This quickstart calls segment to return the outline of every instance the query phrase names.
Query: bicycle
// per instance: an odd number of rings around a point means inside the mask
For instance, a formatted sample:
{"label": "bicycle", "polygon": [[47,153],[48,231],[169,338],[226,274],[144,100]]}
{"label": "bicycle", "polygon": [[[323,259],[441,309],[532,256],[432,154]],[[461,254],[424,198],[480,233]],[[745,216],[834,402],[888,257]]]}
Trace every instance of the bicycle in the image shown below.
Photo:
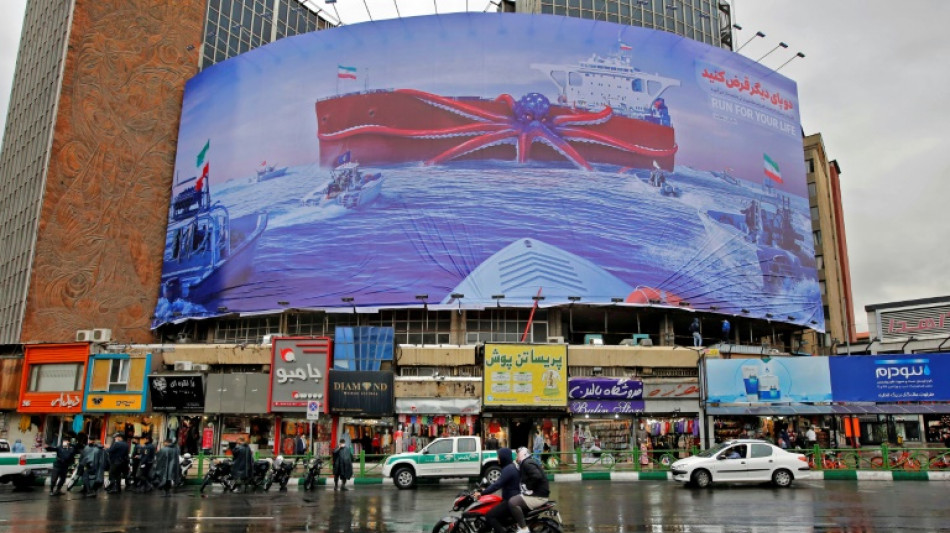
{"label": "bicycle", "polygon": [[929,468],[934,469],[941,470],[950,468],[950,452],[945,452],[940,454],[933,458],[929,462]]}
{"label": "bicycle", "polygon": [[[887,469],[902,469],[914,471],[920,470],[921,466],[921,462],[919,458],[912,455],[909,451],[905,450],[901,452],[888,457]],[[871,459],[870,464],[872,469],[880,469],[884,468],[884,456],[876,456]]]}

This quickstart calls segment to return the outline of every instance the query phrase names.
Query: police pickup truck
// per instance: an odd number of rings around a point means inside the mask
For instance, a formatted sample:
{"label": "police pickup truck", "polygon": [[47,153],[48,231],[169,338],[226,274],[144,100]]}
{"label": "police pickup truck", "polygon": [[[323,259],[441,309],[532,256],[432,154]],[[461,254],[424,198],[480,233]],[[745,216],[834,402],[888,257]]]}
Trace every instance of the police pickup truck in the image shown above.
{"label": "police pickup truck", "polygon": [[496,451],[483,451],[480,438],[472,436],[462,436],[436,439],[419,452],[399,453],[387,458],[382,470],[383,477],[392,478],[395,485],[400,489],[408,489],[414,487],[418,478],[487,478],[491,483],[499,477],[501,470]]}
{"label": "police pickup truck", "polygon": [[33,485],[38,478],[48,476],[56,457],[56,453],[34,453],[12,452],[10,445],[6,440],[0,439],[0,484],[12,482],[15,488],[24,489]]}

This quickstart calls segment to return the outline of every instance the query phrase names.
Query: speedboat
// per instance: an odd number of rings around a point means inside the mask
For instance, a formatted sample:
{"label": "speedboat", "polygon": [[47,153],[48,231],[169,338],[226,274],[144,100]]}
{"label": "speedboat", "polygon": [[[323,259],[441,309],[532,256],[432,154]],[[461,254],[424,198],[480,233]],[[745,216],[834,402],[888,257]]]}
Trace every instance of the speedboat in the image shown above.
{"label": "speedboat", "polygon": [[384,179],[381,173],[365,174],[359,170],[359,162],[351,160],[349,151],[338,158],[338,164],[331,172],[331,181],[327,186],[316,189],[304,197],[301,201],[302,206],[322,206],[336,204],[348,209],[354,209],[368,204],[374,200],[380,195]]}

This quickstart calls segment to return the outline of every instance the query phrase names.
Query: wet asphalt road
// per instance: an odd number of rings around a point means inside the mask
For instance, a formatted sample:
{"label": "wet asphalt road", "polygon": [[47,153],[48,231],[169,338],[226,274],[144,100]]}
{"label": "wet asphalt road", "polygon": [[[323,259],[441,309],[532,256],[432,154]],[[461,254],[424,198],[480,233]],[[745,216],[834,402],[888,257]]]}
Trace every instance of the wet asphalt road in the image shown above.
{"label": "wet asphalt road", "polygon": [[[775,533],[793,532],[950,531],[950,482],[886,482],[800,481],[787,490],[763,486],[728,486],[702,490],[685,488],[671,482],[645,481],[628,483],[591,481],[580,483],[552,483],[552,498],[558,501],[566,531],[591,532],[752,532]],[[45,491],[15,492],[8,485],[0,487],[0,532],[68,531],[83,532],[184,531],[196,532],[237,531],[326,531],[337,532],[364,531],[411,532],[429,531],[437,520],[448,513],[454,496],[465,485],[446,485],[403,491],[377,485],[362,485],[349,492],[336,492],[322,488],[310,493],[291,489],[286,493],[228,494],[217,491],[202,496],[192,487],[166,498],[158,494],[142,495],[129,493],[83,498],[77,493],[50,498]]]}

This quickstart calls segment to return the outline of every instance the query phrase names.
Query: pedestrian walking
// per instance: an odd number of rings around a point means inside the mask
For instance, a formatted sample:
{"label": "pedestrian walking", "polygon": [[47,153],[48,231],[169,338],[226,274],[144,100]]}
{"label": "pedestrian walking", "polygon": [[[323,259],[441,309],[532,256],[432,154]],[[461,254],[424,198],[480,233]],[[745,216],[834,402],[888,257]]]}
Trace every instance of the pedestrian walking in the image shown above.
{"label": "pedestrian walking", "polygon": [[694,318],[689,328],[693,338],[693,347],[702,347],[702,338],[700,330],[701,329],[700,322],[698,318]]}
{"label": "pedestrian walking", "polygon": [[163,490],[166,497],[170,496],[170,492],[179,482],[181,473],[180,464],[180,456],[179,449],[171,438],[165,438],[164,445],[155,457],[155,477],[157,486]]}
{"label": "pedestrian walking", "polygon": [[239,486],[245,492],[247,492],[247,482],[253,471],[253,457],[252,453],[245,440],[242,436],[238,441],[238,445],[233,449],[232,454],[233,459],[232,474],[235,480],[235,491]]}
{"label": "pedestrian walking", "polygon": [[114,438],[113,442],[108,451],[109,467],[109,478],[110,482],[106,492],[117,494],[121,492],[121,481],[128,474],[130,450],[129,444],[125,442],[123,434],[117,433]]}
{"label": "pedestrian walking", "polygon": [[351,450],[345,444],[345,439],[340,439],[338,448],[333,453],[333,462],[334,490],[337,490],[338,483],[342,482],[341,489],[347,491],[346,484],[347,480],[353,477],[353,471],[352,467],[353,457]]}
{"label": "pedestrian walking", "polygon": [[62,495],[62,486],[66,483],[68,469],[74,462],[76,454],[76,450],[67,439],[63,439],[61,445],[53,449],[56,454],[56,458],[53,464],[50,486],[50,495]]}
{"label": "pedestrian walking", "polygon": [[544,440],[542,432],[540,427],[536,426],[532,449],[533,457],[540,463],[544,445]]}
{"label": "pedestrian walking", "polygon": [[88,496],[96,496],[99,488],[103,485],[108,457],[98,438],[92,438],[83,450],[80,460],[80,465],[83,471],[83,495]]}
{"label": "pedestrian walking", "polygon": [[26,451],[21,439],[16,439],[12,447],[11,452],[14,453],[25,453]]}

